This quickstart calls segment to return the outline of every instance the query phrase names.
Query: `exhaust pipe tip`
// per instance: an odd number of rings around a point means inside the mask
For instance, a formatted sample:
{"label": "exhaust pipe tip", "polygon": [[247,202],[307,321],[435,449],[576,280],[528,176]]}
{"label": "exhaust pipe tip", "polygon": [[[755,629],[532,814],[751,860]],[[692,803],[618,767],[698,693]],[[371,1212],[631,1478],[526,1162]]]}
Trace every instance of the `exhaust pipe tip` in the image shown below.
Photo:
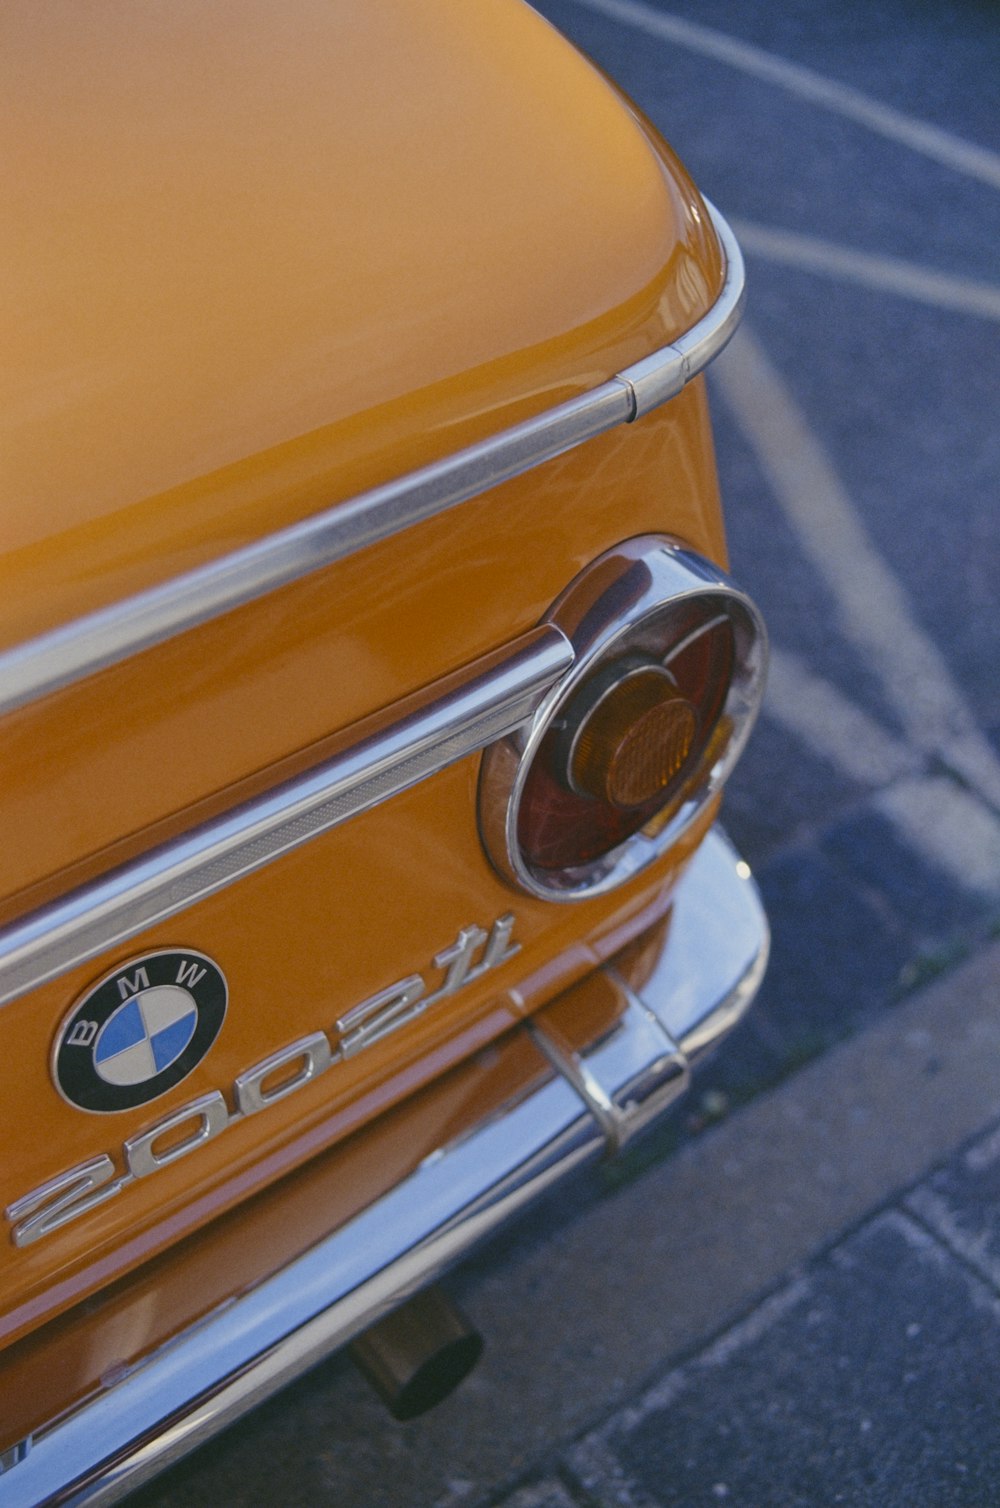
{"label": "exhaust pipe tip", "polygon": [[473,1369],[483,1351],[483,1338],[437,1287],[420,1293],[358,1337],[349,1345],[352,1359],[397,1420],[403,1421],[418,1417],[450,1395]]}

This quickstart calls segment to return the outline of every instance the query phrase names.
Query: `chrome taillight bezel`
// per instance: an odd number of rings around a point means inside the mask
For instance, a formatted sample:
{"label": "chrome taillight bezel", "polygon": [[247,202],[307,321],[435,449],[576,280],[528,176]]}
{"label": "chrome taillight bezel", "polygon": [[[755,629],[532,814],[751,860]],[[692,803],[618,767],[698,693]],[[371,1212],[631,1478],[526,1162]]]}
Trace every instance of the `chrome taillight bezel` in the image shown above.
{"label": "chrome taillight bezel", "polygon": [[[546,696],[529,723],[484,751],[479,784],[479,823],[483,844],[495,868],[513,886],[539,898],[564,902],[587,899],[622,884],[668,852],[722,787],[745,745],[760,706],[766,674],[768,635],[756,605],[713,563],[669,537],[645,535],[624,542],[590,564],[555,602],[544,619],[565,634],[574,649],[574,664]],[[732,628],[734,666],[720,715],[731,727],[724,748],[685,779],[676,810],[592,861],[560,869],[544,869],[528,861],[518,837],[519,812],[528,776],[546,734],[579,687],[604,663],[653,642],[664,615],[694,598],[707,599],[712,611],[725,615]]]}

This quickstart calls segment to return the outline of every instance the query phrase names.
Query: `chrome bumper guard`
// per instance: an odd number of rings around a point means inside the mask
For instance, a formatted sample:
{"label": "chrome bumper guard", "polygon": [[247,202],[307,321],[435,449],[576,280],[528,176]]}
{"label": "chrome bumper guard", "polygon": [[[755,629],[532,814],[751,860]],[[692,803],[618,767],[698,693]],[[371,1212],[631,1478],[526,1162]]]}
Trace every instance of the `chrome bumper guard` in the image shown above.
{"label": "chrome bumper guard", "polygon": [[440,1149],[387,1194],[278,1273],[164,1346],[104,1393],[0,1460],[0,1505],[114,1503],[339,1348],[463,1256],[471,1247],[576,1166],[608,1148],[613,1150],[661,1113],[686,1087],[691,1061],[718,1041],[738,1020],[756,993],[766,962],[769,930],[750,872],[717,829],[700,846],[678,886],[666,946],[639,996],[608,970],[627,1002],[618,1027],[586,1054],[575,1054],[545,1027],[544,1014],[529,1028],[557,1073],[529,1095],[454,1144]]}

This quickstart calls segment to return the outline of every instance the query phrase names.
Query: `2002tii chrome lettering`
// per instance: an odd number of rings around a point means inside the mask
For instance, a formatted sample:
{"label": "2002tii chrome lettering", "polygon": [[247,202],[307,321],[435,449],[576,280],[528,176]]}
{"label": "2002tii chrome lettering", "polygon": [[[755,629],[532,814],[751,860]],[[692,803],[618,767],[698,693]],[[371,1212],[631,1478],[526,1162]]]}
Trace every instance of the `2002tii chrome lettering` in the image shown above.
{"label": "2002tii chrome lettering", "polygon": [[[289,1044],[236,1076],[230,1104],[218,1089],[185,1104],[121,1146],[122,1175],[109,1155],[103,1153],[51,1179],[6,1208],[13,1244],[25,1247],[98,1206],[136,1180],[171,1165],[245,1117],[253,1116],[315,1080],[338,1060],[360,1051],[517,954],[520,946],[511,938],[515,917],[509,913],[497,919],[488,933],[477,926],[461,928],[456,942],[435,956],[434,963],[446,976],[430,995],[423,975],[409,975],[346,1012],[330,1034],[318,1030]],[[213,961],[197,953],[170,951],[130,960],[93,988],[74,1008],[56,1039],[52,1069],[62,1093],[82,1108],[109,1112],[161,1095],[192,1070],[217,1036],[225,1009],[225,981]]]}
{"label": "2002tii chrome lettering", "polygon": [[[0,1058],[9,1068],[0,1102],[0,1210],[0,1505],[112,1503],[346,1343],[399,1417],[427,1408],[461,1379],[479,1349],[431,1284],[534,1197],[667,1114],[705,1054],[749,1007],[767,962],[768,928],[749,870],[716,823],[724,790],[763,697],[768,639],[757,606],[730,576],[703,373],[739,326],[744,262],[725,217],[703,199],[671,148],[611,83],[521,0],[330,0],[320,7],[242,0],[238,18],[194,0],[36,0],[8,17],[2,60],[7,157],[19,166],[5,207],[4,508],[0,512]],[[391,1327],[424,1337],[404,1369]]]}

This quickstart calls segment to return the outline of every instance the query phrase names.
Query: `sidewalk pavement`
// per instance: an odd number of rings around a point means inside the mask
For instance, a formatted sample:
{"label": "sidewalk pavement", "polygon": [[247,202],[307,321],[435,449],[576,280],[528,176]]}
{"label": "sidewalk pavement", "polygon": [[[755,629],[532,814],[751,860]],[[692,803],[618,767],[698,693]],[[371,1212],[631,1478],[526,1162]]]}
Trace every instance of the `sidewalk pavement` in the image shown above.
{"label": "sidewalk pavement", "polygon": [[653,1167],[643,1167],[640,1146],[630,1181],[596,1198],[593,1173],[485,1249],[449,1285],[488,1339],[485,1361],[454,1397],[422,1420],[394,1425],[342,1358],[326,1366],[135,1499],[143,1504],[331,1504],[386,1508],[657,1508],[665,1504],[824,1505],[996,1504],[1000,1499],[1000,945],[995,943]]}

